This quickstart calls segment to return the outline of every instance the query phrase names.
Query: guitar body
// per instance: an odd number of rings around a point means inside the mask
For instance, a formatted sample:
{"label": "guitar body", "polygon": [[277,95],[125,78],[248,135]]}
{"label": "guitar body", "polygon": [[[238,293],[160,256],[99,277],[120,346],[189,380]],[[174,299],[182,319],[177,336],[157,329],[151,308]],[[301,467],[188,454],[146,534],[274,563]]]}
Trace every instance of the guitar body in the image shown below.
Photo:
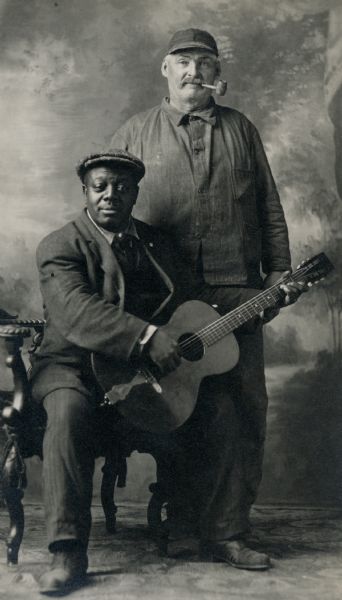
{"label": "guitar body", "polygon": [[175,339],[182,341],[186,346],[188,337],[195,335],[197,343],[189,345],[193,352],[183,351],[182,363],[175,371],[163,377],[148,381],[142,372],[122,364],[122,368],[114,367],[112,359],[103,355],[93,355],[93,367],[96,378],[105,392],[109,402],[115,404],[122,415],[138,428],[152,432],[167,433],[180,427],[191,415],[196,405],[199,388],[203,378],[210,375],[221,374],[230,370],[237,364],[239,357],[239,348],[234,334],[230,333],[212,345],[204,346],[198,334],[202,328],[218,320],[219,314],[210,306],[200,301],[189,301],[178,307],[169,322],[162,328]]}
{"label": "guitar body", "polygon": [[116,405],[119,411],[138,428],[153,432],[168,432],[178,428],[190,417],[196,404],[199,388],[203,378],[210,375],[221,374],[230,370],[237,364],[239,356],[238,344],[232,331],[267,308],[282,305],[283,297],[282,284],[297,281],[302,284],[316,283],[333,269],[333,265],[323,252],[301,263],[293,275],[289,273],[269,288],[262,291],[251,299],[221,317],[212,307],[200,301],[188,301],[178,308],[164,329],[177,340],[182,354],[182,363],[176,370],[160,379],[155,372],[155,366],[147,364],[135,368],[126,364],[114,364],[112,359],[103,355],[92,355],[92,362],[95,375],[109,402]]}

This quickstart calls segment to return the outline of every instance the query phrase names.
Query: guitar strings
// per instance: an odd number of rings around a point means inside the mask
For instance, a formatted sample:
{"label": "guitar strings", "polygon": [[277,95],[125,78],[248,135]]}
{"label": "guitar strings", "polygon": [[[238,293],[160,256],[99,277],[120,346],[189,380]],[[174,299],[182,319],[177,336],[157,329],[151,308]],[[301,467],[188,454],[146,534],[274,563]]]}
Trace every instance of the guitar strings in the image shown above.
{"label": "guitar strings", "polygon": [[[268,302],[265,307],[255,304],[259,301],[266,299],[269,294],[273,300],[278,300],[280,293],[279,287],[281,283],[285,283],[291,280],[296,280],[301,278],[304,274],[312,269],[312,264],[302,268],[278,283],[263,291],[254,298],[246,302],[242,307],[238,307],[200,330],[179,344],[181,350],[189,349],[197,343],[199,337],[202,342],[208,346],[216,341],[216,335],[218,332],[225,331],[225,323],[228,319],[233,323],[232,332],[235,328],[235,326],[240,324],[240,318],[243,313],[247,313],[247,316],[253,316],[257,314],[255,310],[256,305],[262,310],[268,307]],[[249,312],[249,308],[253,309],[252,313]],[[213,339],[203,339],[205,338],[209,338],[210,335]],[[272,294],[276,292],[276,297]]]}
{"label": "guitar strings", "polygon": [[[240,322],[241,313],[247,313],[247,316],[254,316],[256,313],[255,309],[256,305],[256,301],[264,300],[266,296],[270,295],[273,300],[277,300],[279,296],[279,287],[280,283],[278,283],[265,290],[254,298],[246,302],[246,304],[242,307],[238,307],[215,321],[197,332],[195,335],[191,336],[179,345],[182,349],[192,345],[199,337],[204,338],[211,334],[221,330],[226,320],[229,319],[233,323],[232,331]],[[311,267],[301,268],[300,273],[296,272],[283,281],[284,282],[288,281],[291,279],[299,278],[303,275],[305,270],[311,269]],[[265,306],[257,306],[262,310],[268,306],[267,302]],[[250,314],[249,307],[253,308],[253,312]],[[276,297],[274,297],[273,292],[277,293]],[[201,340],[204,342],[207,340],[203,339]]]}
{"label": "guitar strings", "polygon": [[[204,343],[208,340],[209,344],[215,341],[215,335],[213,336],[214,340],[209,340],[202,339],[223,330],[222,327],[227,319],[228,318],[233,324],[232,331],[240,322],[241,314],[247,313],[247,316],[254,316],[255,314],[256,301],[261,301],[265,299],[265,296],[271,295],[273,300],[277,300],[279,297],[279,283],[272,285],[271,287],[247,302],[243,307],[238,307],[229,313],[221,317],[213,323],[198,331],[195,335],[191,336],[179,345],[182,349],[192,345],[194,342],[198,342],[198,337],[200,337]],[[312,269],[312,265],[307,267],[303,267],[300,271],[296,271],[294,274],[283,280],[283,282],[300,278],[308,271]],[[267,302],[265,306],[257,306],[262,310],[268,306]],[[249,307],[253,307],[253,313],[249,312]],[[276,297],[272,294],[275,292],[277,293]]]}

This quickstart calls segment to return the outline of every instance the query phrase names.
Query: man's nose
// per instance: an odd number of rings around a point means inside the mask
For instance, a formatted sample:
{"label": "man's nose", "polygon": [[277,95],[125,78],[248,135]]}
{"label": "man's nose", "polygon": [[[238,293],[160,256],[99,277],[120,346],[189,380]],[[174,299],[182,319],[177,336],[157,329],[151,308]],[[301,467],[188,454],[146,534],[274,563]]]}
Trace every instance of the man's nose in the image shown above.
{"label": "man's nose", "polygon": [[195,61],[190,61],[188,65],[188,74],[194,77],[199,74],[199,66],[197,62]]}
{"label": "man's nose", "polygon": [[105,193],[104,195],[105,199],[111,200],[115,198],[117,194],[116,186],[112,184],[108,184],[108,185],[106,188]]}

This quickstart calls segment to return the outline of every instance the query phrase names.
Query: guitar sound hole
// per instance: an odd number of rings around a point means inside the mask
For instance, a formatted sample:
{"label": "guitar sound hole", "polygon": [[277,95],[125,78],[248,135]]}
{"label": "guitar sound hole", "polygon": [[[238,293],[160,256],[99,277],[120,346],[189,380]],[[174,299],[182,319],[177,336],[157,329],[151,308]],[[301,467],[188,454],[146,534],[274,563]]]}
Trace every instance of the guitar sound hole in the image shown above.
{"label": "guitar sound hole", "polygon": [[205,351],[204,346],[199,336],[195,334],[191,333],[186,333],[181,335],[178,341],[181,348],[182,357],[189,361],[193,361],[194,362],[200,360],[204,355]]}

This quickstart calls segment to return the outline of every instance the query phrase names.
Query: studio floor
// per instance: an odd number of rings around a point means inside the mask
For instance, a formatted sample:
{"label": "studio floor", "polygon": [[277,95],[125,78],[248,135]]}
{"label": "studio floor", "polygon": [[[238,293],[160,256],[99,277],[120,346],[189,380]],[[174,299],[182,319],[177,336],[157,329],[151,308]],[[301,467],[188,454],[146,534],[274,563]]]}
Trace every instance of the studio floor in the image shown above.
{"label": "studio floor", "polygon": [[[146,506],[142,504],[126,504],[119,506],[118,519],[118,532],[114,535],[108,535],[105,530],[101,506],[93,506],[93,526],[89,552],[90,567],[87,586],[72,593],[67,597],[72,599],[103,600],[214,600],[226,599],[241,600],[342,600],[342,510],[328,509],[258,507],[253,510],[254,531],[262,549],[270,554],[274,567],[268,572],[256,573],[238,570],[220,563],[205,562],[195,556],[185,559],[170,559],[159,555],[148,533],[146,525]],[[8,523],[6,511],[1,508],[0,600],[19,599],[31,600],[43,597],[38,593],[37,578],[47,566],[49,559],[45,546],[44,516],[41,505],[27,504],[25,509],[26,519],[26,528],[18,567],[7,568],[5,558],[5,541]]]}

